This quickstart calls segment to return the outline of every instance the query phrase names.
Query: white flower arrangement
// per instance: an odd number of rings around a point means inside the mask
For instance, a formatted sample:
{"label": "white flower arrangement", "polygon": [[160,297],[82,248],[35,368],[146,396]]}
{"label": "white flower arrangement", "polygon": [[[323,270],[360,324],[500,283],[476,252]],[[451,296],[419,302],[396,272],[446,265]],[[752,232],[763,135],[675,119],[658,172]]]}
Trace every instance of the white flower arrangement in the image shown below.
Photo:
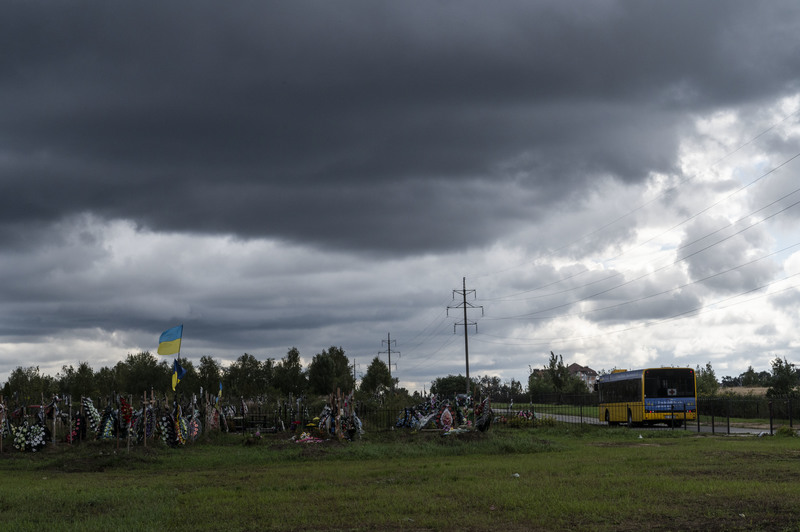
{"label": "white flower arrangement", "polygon": [[170,419],[166,416],[162,416],[159,422],[159,428],[161,436],[162,441],[168,446],[174,446],[174,436],[170,435],[171,431],[172,433]]}
{"label": "white flower arrangement", "polygon": [[86,412],[86,416],[88,420],[88,427],[91,432],[96,435],[100,427],[101,419],[102,419],[100,413],[94,405],[92,400],[87,397],[82,398],[82,403]]}
{"label": "white flower arrangement", "polygon": [[28,426],[27,421],[20,426],[12,426],[11,430],[13,437],[13,445],[17,450],[25,452],[27,443],[27,430]]}
{"label": "white flower arrangement", "polygon": [[0,437],[5,438],[10,435],[10,431],[9,424],[6,417],[6,412],[4,404],[0,403]]}
{"label": "white flower arrangement", "polygon": [[45,428],[41,425],[37,424],[30,426],[26,420],[21,426],[12,426],[11,429],[13,436],[13,444],[14,448],[22,452],[28,451],[32,452],[36,452],[44,448],[46,440]]}
{"label": "white flower arrangement", "polygon": [[43,449],[46,443],[45,428],[41,425],[35,424],[37,425],[30,426],[28,430],[28,442],[29,449],[33,452]]}

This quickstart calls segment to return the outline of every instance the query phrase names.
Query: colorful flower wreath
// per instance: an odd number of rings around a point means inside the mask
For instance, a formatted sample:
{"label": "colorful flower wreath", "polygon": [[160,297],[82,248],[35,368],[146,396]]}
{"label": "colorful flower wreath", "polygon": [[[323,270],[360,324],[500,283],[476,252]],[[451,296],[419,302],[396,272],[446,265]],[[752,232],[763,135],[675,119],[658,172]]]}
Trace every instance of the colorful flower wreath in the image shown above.
{"label": "colorful flower wreath", "polygon": [[100,424],[99,435],[98,434],[99,439],[113,439],[116,435],[115,430],[116,421],[116,417],[112,411],[108,411],[104,413]]}
{"label": "colorful flower wreath", "polygon": [[185,445],[188,435],[188,424],[185,418],[181,416],[181,417],[176,418],[175,423],[174,430],[176,437],[176,443],[181,445]]}
{"label": "colorful flower wreath", "polygon": [[202,426],[200,420],[194,417],[188,424],[188,435],[191,441],[195,441],[199,436],[202,430]]}

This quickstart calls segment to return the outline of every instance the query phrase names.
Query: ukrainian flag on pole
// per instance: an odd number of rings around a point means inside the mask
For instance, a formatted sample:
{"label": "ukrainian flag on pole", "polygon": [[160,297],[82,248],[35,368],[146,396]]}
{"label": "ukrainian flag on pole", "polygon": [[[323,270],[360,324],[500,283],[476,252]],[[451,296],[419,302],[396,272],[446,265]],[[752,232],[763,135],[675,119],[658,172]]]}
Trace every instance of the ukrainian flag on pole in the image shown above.
{"label": "ukrainian flag on pole", "polygon": [[163,332],[159,339],[159,344],[157,352],[160,355],[168,355],[180,353],[183,325],[179,325]]}
{"label": "ukrainian flag on pole", "polygon": [[176,358],[173,365],[172,386],[173,391],[176,391],[176,386],[185,375],[187,371],[182,367]]}

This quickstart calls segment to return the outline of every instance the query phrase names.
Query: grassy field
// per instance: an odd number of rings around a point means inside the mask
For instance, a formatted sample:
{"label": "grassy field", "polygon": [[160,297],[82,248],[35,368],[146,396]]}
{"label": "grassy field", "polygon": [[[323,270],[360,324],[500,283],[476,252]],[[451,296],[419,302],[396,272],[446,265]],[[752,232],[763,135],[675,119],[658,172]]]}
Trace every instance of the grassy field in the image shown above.
{"label": "grassy field", "polygon": [[571,530],[800,530],[800,438],[703,436],[683,431],[640,431],[623,428],[559,425],[519,430],[492,428],[490,432],[443,436],[438,433],[397,431],[369,434],[354,442],[293,443],[285,433],[250,440],[238,435],[223,435],[175,450],[156,446],[116,449],[115,443],[90,443],[70,448],[63,445],[35,454],[4,452],[0,457],[0,522],[3,530]]}

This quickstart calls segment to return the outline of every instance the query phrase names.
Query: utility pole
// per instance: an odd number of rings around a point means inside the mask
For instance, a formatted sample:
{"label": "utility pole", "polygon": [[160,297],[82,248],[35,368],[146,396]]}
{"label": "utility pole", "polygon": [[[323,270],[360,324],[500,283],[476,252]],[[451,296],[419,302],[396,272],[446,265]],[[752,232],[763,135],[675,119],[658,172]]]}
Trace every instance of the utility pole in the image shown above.
{"label": "utility pole", "polygon": [[[392,365],[391,360],[391,356],[392,352],[391,347],[393,341],[396,346],[396,341],[391,340],[390,333],[387,333],[387,340],[382,340],[382,346],[384,342],[387,344],[387,351],[382,351],[378,354],[388,353],[388,366],[390,378],[391,378]],[[400,354],[399,350],[394,352],[399,355]]]}
{"label": "utility pole", "polygon": [[476,297],[476,290],[466,290],[465,276],[462,280],[462,290],[453,290],[453,300],[456,294],[462,295],[462,302],[460,305],[450,306],[447,307],[449,317],[450,308],[463,308],[463,322],[454,324],[454,333],[458,325],[464,325],[464,331],[465,352],[466,368],[466,392],[468,396],[470,392],[469,359],[468,336],[468,325],[474,325],[477,333],[477,322],[468,322],[468,317],[467,310],[473,308],[480,308],[483,316],[483,307],[473,305],[467,302],[467,295],[471,294]]}

